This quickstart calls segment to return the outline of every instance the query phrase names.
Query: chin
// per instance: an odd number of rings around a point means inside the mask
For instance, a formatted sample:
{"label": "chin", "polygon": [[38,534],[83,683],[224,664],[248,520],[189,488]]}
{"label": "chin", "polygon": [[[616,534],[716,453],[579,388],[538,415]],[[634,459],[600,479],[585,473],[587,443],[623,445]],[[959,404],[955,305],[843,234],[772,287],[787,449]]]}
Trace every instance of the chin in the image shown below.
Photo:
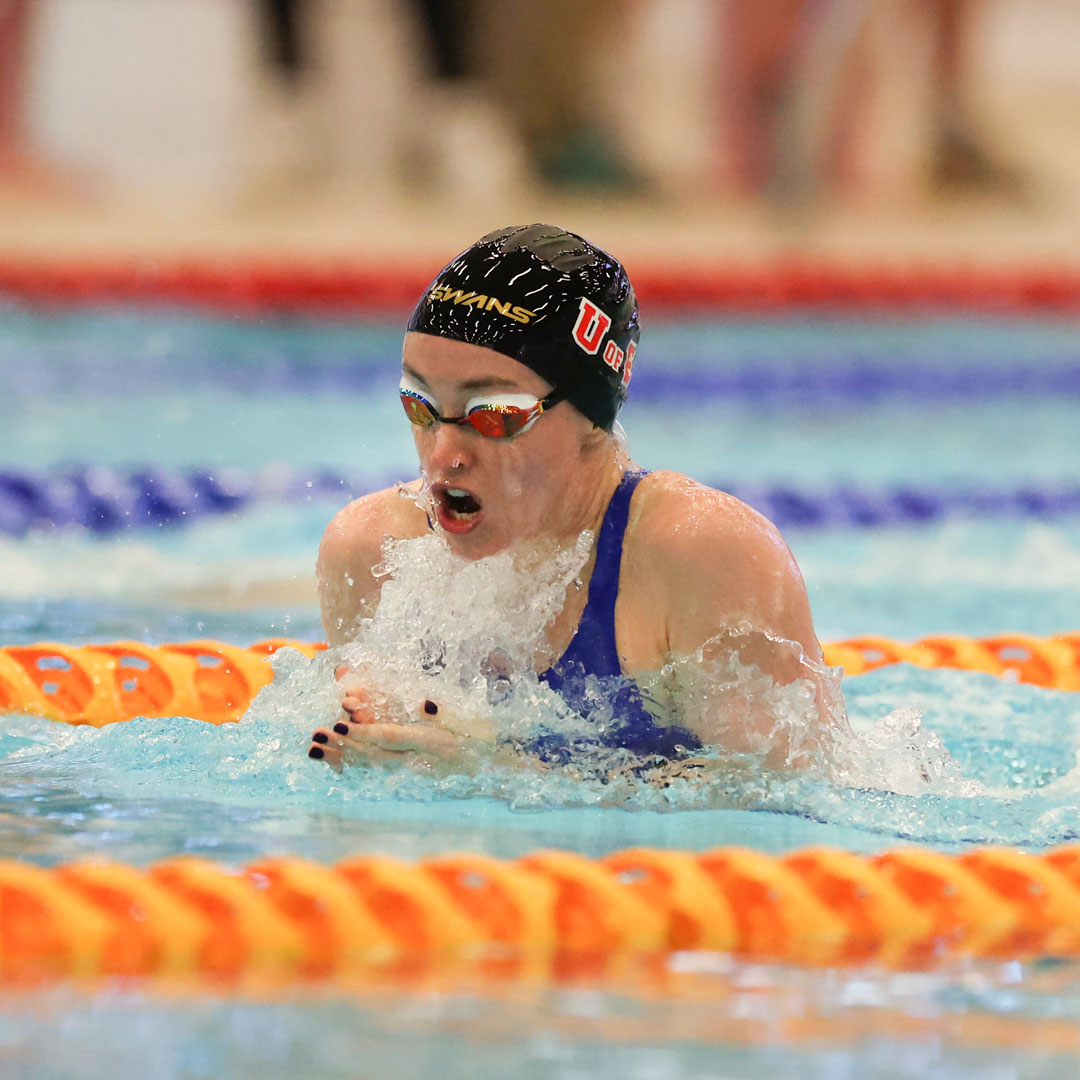
{"label": "chin", "polygon": [[509,542],[501,542],[491,536],[477,535],[480,531],[463,535],[455,535],[444,530],[442,534],[450,550],[456,555],[467,560],[474,561],[496,554],[504,550],[509,546]]}

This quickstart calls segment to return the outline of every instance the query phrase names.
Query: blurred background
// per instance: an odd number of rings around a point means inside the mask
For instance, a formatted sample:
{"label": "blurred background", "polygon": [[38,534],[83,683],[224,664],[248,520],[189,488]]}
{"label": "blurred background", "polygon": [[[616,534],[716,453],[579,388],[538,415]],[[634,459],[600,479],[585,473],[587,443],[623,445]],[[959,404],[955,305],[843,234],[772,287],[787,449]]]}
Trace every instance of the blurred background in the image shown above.
{"label": "blurred background", "polygon": [[0,636],[91,639],[121,632],[153,641],[214,632],[242,642],[282,630],[318,636],[312,564],[324,524],[349,497],[416,473],[412,440],[394,396],[403,318],[441,264],[487,231],[510,223],[548,220],[581,233],[622,257],[635,280],[647,329],[624,419],[642,464],[682,471],[741,496],[780,524],[806,572],[821,636],[1069,629],[1080,606],[1080,424],[1080,258],[1080,0],[118,0],[0,0]]}
{"label": "blurred background", "polygon": [[493,227],[517,220],[553,219],[627,255],[673,260],[802,251],[849,255],[960,254],[989,259],[1072,255],[1080,229],[1080,0],[276,0],[0,0],[0,254],[135,251],[258,251],[388,257],[442,256]]}

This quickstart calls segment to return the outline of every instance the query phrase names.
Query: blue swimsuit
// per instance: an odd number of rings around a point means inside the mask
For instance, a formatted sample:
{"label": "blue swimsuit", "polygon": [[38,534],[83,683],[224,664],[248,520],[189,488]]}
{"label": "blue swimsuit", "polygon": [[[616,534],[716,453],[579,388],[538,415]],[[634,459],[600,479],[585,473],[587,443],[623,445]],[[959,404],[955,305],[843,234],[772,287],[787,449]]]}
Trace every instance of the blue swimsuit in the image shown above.
{"label": "blue swimsuit", "polygon": [[[622,673],[616,642],[615,609],[618,594],[622,552],[632,496],[645,471],[625,472],[607,508],[597,541],[596,559],[589,586],[588,599],[577,630],[564,655],[539,678],[560,693],[569,706],[588,720],[601,713],[591,745],[625,748],[643,756],[677,757],[702,745],[698,739],[684,728],[657,724],[644,706],[639,689]],[[548,759],[569,760],[574,753],[569,739],[551,734],[535,741],[531,749]]]}

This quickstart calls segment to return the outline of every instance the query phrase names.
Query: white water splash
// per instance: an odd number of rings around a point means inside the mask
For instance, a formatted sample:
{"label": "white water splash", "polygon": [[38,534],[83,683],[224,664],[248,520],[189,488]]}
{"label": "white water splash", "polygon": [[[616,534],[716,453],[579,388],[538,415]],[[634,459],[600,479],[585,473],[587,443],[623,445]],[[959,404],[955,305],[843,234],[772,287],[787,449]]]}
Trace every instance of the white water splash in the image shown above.
{"label": "white water splash", "polygon": [[[593,537],[584,533],[571,549],[531,548],[471,561],[456,557],[436,534],[417,539],[389,543],[378,573],[386,578],[376,615],[360,622],[355,640],[312,661],[283,650],[275,658],[276,681],[262,692],[250,716],[273,721],[293,717],[297,754],[313,729],[337,715],[339,700],[332,669],[343,661],[359,673],[390,716],[399,722],[425,721],[421,705],[427,698],[439,704],[439,723],[467,739],[470,755],[461,768],[473,780],[452,782],[455,795],[503,792],[515,803],[652,805],[657,797],[642,790],[661,787],[664,806],[770,805],[796,809],[804,783],[913,796],[932,795],[966,798],[981,793],[981,785],[962,776],[939,736],[923,728],[921,712],[911,707],[897,708],[855,732],[848,721],[837,670],[807,659],[799,645],[740,624],[723,630],[692,656],[673,658],[659,671],[635,680],[657,724],[676,724],[699,733],[705,746],[688,761],[673,760],[648,777],[641,773],[642,759],[617,746],[606,745],[605,730],[621,721],[614,711],[615,693],[631,685],[629,679],[590,680],[585,690],[593,697],[588,717],[579,715],[536,676],[546,628],[559,613],[588,556]],[[553,734],[572,747],[571,759],[558,769],[528,754],[506,775],[492,768],[494,747],[501,742],[524,747]],[[752,661],[762,650],[775,659],[773,678]]]}
{"label": "white water splash", "polygon": [[[673,659],[657,674],[641,680],[661,709],[675,715],[676,721],[701,733],[705,741],[721,751],[733,751],[769,771],[805,774],[841,787],[870,789],[914,796],[931,794],[967,797],[981,793],[983,785],[963,777],[938,734],[924,728],[919,709],[897,708],[856,732],[849,723],[841,687],[842,670],[808,659],[800,645],[741,623],[719,633],[692,656]],[[745,658],[765,648],[775,658],[778,674],[775,679]]]}
{"label": "white water splash", "polygon": [[376,575],[385,579],[375,615],[359,621],[352,641],[332,652],[333,663],[346,663],[359,674],[397,721],[423,720],[421,704],[428,699],[438,702],[440,723],[454,732],[492,742],[496,737],[496,719],[501,716],[512,722],[498,706],[514,693],[524,691],[532,714],[537,710],[565,719],[566,710],[558,696],[537,681],[535,670],[546,649],[545,631],[563,608],[569,590],[582,587],[579,576],[592,548],[593,534],[584,531],[569,548],[546,543],[521,546],[477,561],[456,556],[438,534],[387,543]]}

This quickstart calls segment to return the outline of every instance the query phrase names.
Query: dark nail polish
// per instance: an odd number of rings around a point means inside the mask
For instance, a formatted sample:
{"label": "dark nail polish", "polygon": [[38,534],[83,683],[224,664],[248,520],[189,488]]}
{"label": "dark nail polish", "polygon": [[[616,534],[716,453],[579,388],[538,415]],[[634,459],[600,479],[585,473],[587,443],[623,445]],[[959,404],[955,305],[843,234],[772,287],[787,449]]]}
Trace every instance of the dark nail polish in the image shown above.
{"label": "dark nail polish", "polygon": [[313,746],[309,749],[308,754],[309,758],[318,759],[322,759],[324,756],[324,752],[322,748],[318,746]]}
{"label": "dark nail polish", "polygon": [[349,726],[343,722],[340,722],[334,725],[334,732],[343,735],[347,735],[349,732]]}
{"label": "dark nail polish", "polygon": [[313,741],[320,744],[324,744],[328,743],[328,737],[325,733],[317,732],[312,737]]}
{"label": "dark nail polish", "polygon": [[438,712],[438,705],[432,700],[429,699],[424,702],[423,706],[424,712],[428,715],[436,715]]}

